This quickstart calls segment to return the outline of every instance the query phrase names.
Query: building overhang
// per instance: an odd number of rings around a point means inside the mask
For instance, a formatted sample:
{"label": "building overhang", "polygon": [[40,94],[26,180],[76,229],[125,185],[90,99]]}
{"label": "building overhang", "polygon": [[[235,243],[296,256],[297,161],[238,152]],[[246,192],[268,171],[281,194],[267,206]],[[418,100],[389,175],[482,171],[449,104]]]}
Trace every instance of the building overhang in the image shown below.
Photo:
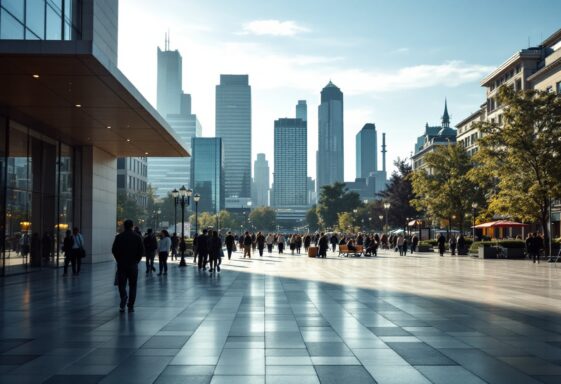
{"label": "building overhang", "polygon": [[94,53],[95,48],[89,41],[11,41],[0,41],[0,110],[9,117],[31,126],[44,134],[72,145],[93,145],[115,156],[159,156],[182,157],[189,156],[187,149],[175,139],[172,129],[124,75],[113,65]]}

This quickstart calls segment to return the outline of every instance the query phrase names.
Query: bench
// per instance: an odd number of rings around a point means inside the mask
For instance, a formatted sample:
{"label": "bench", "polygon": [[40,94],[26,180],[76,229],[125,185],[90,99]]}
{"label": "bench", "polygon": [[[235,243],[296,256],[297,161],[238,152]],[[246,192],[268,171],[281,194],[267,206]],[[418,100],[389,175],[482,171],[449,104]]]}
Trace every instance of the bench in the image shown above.
{"label": "bench", "polygon": [[364,249],[363,245],[357,245],[355,246],[356,250],[355,251],[351,251],[349,250],[347,245],[339,245],[339,257],[345,254],[348,258],[348,255],[360,256],[364,253]]}

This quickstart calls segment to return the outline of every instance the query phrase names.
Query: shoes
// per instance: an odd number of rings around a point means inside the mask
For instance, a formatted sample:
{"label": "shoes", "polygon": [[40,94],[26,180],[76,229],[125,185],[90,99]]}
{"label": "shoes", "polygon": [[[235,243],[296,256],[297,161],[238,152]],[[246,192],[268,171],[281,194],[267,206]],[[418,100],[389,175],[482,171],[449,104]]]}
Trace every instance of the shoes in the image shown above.
{"label": "shoes", "polygon": [[156,271],[155,267],[152,267],[152,271],[156,272],[154,271]]}
{"label": "shoes", "polygon": [[130,313],[134,312],[134,307],[129,307],[128,310],[129,314]]}
{"label": "shoes", "polygon": [[146,274],[149,274],[151,272],[148,270],[146,270]]}
{"label": "shoes", "polygon": [[217,271],[220,272],[221,268],[220,270],[220,266],[217,266]]}
{"label": "shoes", "polygon": [[167,271],[166,271],[162,273],[164,274],[162,275],[167,275]]}
{"label": "shoes", "polygon": [[120,306],[119,308],[119,312],[123,313],[125,310],[124,306]]}
{"label": "shoes", "polygon": [[160,276],[162,275],[162,274],[161,272],[156,275]]}

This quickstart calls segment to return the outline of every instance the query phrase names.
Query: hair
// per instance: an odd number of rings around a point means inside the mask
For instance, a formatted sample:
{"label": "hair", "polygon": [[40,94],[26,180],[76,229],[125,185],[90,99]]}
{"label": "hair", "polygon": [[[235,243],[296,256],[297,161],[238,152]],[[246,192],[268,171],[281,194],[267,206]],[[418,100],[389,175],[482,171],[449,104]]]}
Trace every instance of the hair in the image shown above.
{"label": "hair", "polygon": [[147,231],[148,234],[151,234],[153,232],[152,228],[148,228]]}
{"label": "hair", "polygon": [[215,230],[213,230],[212,233],[212,237],[216,238],[217,236],[218,238],[218,232]]}
{"label": "hair", "polygon": [[70,236],[72,233],[72,231],[68,229],[67,231],[66,229],[66,236]]}
{"label": "hair", "polygon": [[126,220],[125,220],[123,224],[125,229],[127,229],[128,230],[133,228],[133,221],[129,219],[128,219]]}
{"label": "hair", "polygon": [[161,233],[165,236],[163,237],[168,237],[170,236],[168,231],[164,229],[164,230],[161,231]]}

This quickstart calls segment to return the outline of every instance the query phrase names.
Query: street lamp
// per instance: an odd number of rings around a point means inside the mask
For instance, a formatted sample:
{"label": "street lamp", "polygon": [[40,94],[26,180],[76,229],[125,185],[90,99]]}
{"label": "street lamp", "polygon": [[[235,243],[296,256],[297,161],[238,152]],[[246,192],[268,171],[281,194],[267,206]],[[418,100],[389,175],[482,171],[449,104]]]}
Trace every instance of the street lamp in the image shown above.
{"label": "street lamp", "polygon": [[[181,214],[182,224],[181,231],[182,229],[181,236],[181,242],[180,246],[181,254],[181,260],[179,266],[182,267],[186,266],[185,257],[186,244],[185,241],[184,223],[185,211],[185,205],[189,206],[190,202],[190,198],[192,194],[192,189],[186,189],[184,185],[179,189],[179,196],[181,207]],[[187,200],[184,199],[187,198]]]}
{"label": "street lamp", "polygon": [[157,210],[156,223],[156,228],[159,227],[160,221],[160,216],[162,212],[161,209],[159,209]]}
{"label": "street lamp", "polygon": [[472,205],[472,213],[473,225],[472,230],[473,242],[475,242],[475,226],[476,214],[476,210],[478,206],[478,204],[477,202],[473,202]]}
{"label": "street lamp", "polygon": [[391,206],[392,205],[388,202],[385,202],[383,205],[383,206],[385,210],[385,221],[386,231],[387,233],[388,225],[388,211]]}
{"label": "street lamp", "polygon": [[177,208],[179,192],[177,189],[175,189],[171,192],[172,198],[173,196],[174,208],[174,232],[177,233],[177,227],[176,229],[177,221]]}
{"label": "street lamp", "polygon": [[[384,215],[380,215],[377,217],[379,217],[381,224],[382,227],[383,225],[383,223]],[[383,227],[382,229],[382,233],[384,231]]]}
{"label": "street lamp", "polygon": [[193,197],[193,199],[195,203],[195,233],[198,234],[198,205],[200,198],[200,194],[196,193]]}
{"label": "street lamp", "polygon": [[250,228],[249,229],[250,218],[250,214],[252,205],[252,201],[247,201],[246,206],[247,204],[248,209],[247,216],[247,224],[249,230]]}

